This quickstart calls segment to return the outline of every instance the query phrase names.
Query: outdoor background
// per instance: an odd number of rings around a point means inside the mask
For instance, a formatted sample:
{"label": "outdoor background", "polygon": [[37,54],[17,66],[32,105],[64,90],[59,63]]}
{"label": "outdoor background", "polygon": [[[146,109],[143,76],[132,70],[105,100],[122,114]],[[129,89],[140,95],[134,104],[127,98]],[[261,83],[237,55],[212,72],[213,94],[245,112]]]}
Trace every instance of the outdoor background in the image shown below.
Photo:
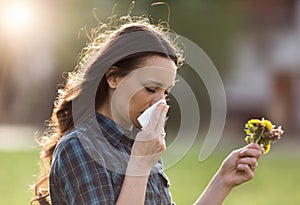
{"label": "outdoor background", "polygon": [[[293,205],[300,204],[300,151],[299,147],[300,111],[300,0],[179,0],[167,1],[170,11],[166,5],[150,5],[157,1],[137,0],[131,15],[150,15],[156,23],[167,20],[170,14],[169,24],[176,33],[194,42],[206,52],[217,68],[225,86],[227,101],[227,118],[224,132],[218,145],[210,157],[203,162],[198,161],[199,152],[210,122],[210,103],[207,91],[201,80],[194,74],[192,69],[185,65],[177,71],[191,86],[197,98],[201,115],[201,122],[199,135],[190,151],[177,164],[166,170],[172,185],[171,189],[174,200],[179,205],[192,204],[207,184],[223,160],[232,150],[245,145],[243,129],[244,123],[251,118],[268,118],[275,124],[283,126],[285,133],[282,140],[273,146],[270,153],[261,158],[254,180],[236,188],[226,200],[224,205]],[[58,84],[63,82],[64,72],[71,71],[76,65],[79,53],[88,40],[86,32],[98,24],[97,19],[106,22],[110,15],[127,15],[131,0],[84,0],[0,0],[0,167],[0,204],[16,205],[28,204],[32,196],[29,188],[38,173],[39,148],[34,140],[35,132],[43,132],[45,122],[50,116]],[[170,110],[167,130],[169,131],[168,142],[173,141],[179,122],[179,108],[172,96],[170,102],[174,109]]]}

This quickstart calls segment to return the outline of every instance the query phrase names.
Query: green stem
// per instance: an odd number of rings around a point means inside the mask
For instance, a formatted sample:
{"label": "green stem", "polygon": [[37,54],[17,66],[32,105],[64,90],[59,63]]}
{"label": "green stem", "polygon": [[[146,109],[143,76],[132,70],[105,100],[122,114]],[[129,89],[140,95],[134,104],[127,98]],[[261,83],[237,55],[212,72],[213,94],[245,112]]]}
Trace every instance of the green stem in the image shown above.
{"label": "green stem", "polygon": [[259,144],[259,142],[262,137],[265,130],[265,128],[263,127],[261,132],[258,138],[256,139],[258,140],[254,140],[256,141],[254,142]]}

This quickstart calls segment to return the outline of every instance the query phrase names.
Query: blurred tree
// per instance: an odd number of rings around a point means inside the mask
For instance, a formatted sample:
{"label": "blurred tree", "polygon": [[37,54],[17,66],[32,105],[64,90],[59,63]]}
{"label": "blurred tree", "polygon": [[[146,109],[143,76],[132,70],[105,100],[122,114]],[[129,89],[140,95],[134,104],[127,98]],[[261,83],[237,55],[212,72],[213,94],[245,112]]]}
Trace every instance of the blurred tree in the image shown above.
{"label": "blurred tree", "polygon": [[[92,28],[97,25],[97,18],[105,22],[108,17],[111,16],[114,5],[117,3],[114,13],[120,16],[128,13],[131,0],[91,0],[87,1],[73,0],[64,0],[62,1],[51,1],[40,3],[40,13],[44,15],[42,20],[43,24],[37,29],[33,31],[36,35],[29,39],[35,40],[35,36],[43,35],[46,33],[52,38],[45,38],[52,50],[49,52],[56,61],[50,66],[53,72],[49,74],[46,82],[44,78],[32,80],[32,85],[35,89],[27,89],[23,95],[27,97],[26,111],[20,121],[19,116],[12,116],[13,111],[6,109],[10,102],[18,100],[13,97],[14,93],[14,78],[9,70],[13,68],[11,60],[2,55],[0,57],[1,66],[0,71],[1,85],[3,85],[3,78],[7,79],[4,87],[1,88],[0,103],[0,121],[4,122],[7,118],[2,115],[5,108],[5,116],[11,116],[12,121],[25,122],[41,123],[50,116],[56,85],[62,81],[62,73],[66,71],[71,71],[76,65],[78,58],[78,54],[85,45],[87,41],[84,27],[88,31]],[[210,57],[215,64],[221,75],[223,77],[230,68],[230,41],[236,31],[241,20],[239,10],[233,0],[229,1],[205,0],[174,0],[170,1],[165,1],[170,7],[170,22],[171,27],[176,33],[189,39],[199,45]],[[137,0],[131,15],[149,15],[153,18],[154,22],[167,21],[168,17],[168,10],[166,5],[150,6],[154,1],[147,1]],[[187,66],[180,70],[180,75],[187,80],[197,96],[201,106],[200,110],[209,110],[209,98],[205,86],[199,84],[200,79],[195,78],[194,71]],[[35,52],[41,52],[38,50],[32,50]],[[31,58],[25,61],[30,62]],[[37,72],[46,72],[44,71],[34,71]],[[42,41],[32,42],[39,43]],[[30,68],[30,64],[26,67]],[[26,49],[22,52],[27,52]]]}

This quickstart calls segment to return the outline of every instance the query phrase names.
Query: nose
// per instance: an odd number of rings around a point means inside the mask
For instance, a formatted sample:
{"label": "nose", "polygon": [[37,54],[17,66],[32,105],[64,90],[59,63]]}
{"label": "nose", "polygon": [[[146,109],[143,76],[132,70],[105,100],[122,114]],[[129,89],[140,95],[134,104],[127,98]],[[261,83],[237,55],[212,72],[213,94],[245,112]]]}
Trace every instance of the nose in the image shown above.
{"label": "nose", "polygon": [[150,103],[150,107],[151,106],[157,102],[158,101],[162,99],[165,99],[166,98],[165,93],[166,92],[162,89],[161,89],[154,94]]}

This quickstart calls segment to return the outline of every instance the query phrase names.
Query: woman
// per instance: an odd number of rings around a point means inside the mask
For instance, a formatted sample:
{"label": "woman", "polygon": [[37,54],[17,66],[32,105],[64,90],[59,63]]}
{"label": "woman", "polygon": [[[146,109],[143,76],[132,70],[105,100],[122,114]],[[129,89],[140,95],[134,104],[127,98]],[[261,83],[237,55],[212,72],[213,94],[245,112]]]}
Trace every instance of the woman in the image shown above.
{"label": "woman", "polygon": [[[36,198],[32,201],[37,201],[41,204],[49,204],[49,194],[52,204],[131,204],[173,204],[169,190],[169,182],[164,173],[160,157],[166,149],[164,125],[168,108],[167,103],[161,103],[155,108],[148,125],[142,128],[137,118],[148,108],[160,100],[165,99],[175,83],[176,71],[182,60],[181,51],[170,41],[164,28],[150,24],[147,19],[123,17],[127,22],[116,28],[102,26],[93,42],[85,49],[77,68],[69,76],[63,89],[59,90],[48,131],[46,131],[42,139],[43,150],[41,156],[42,174],[35,185],[35,192]],[[224,161],[220,168],[195,204],[221,204],[232,188],[252,178],[254,174],[257,162],[263,151],[261,147],[256,144],[251,144],[238,150],[232,152]]]}

